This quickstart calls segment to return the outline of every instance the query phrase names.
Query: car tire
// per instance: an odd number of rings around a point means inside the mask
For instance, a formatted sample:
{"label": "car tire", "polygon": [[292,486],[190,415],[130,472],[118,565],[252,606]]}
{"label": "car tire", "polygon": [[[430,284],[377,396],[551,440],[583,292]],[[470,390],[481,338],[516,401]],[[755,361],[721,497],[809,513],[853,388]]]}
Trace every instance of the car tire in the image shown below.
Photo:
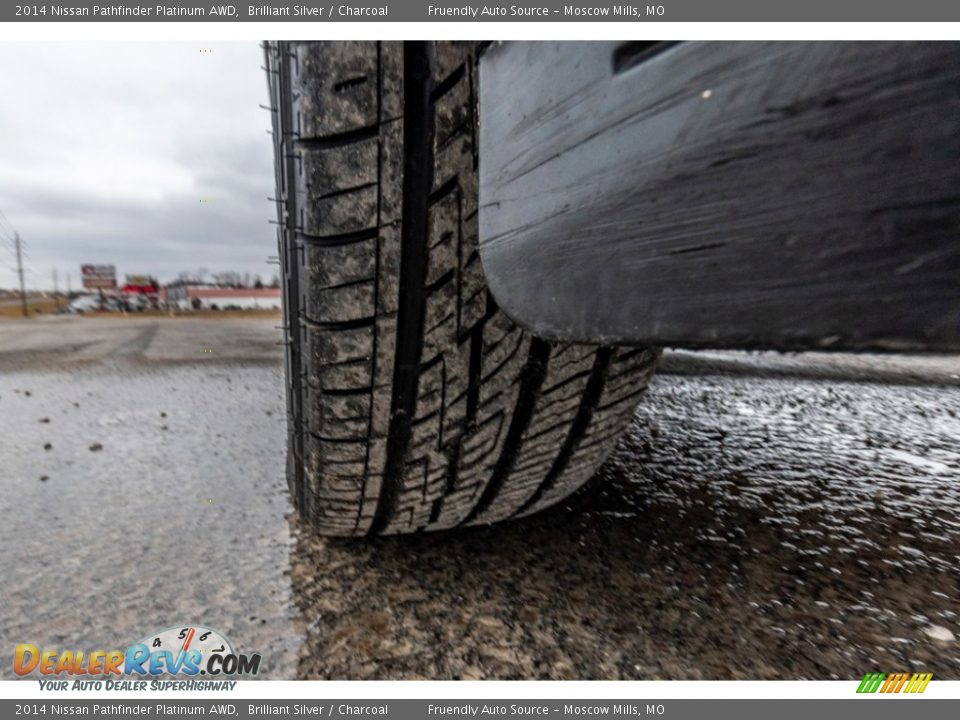
{"label": "car tire", "polygon": [[614,348],[550,343],[530,335],[499,310],[486,285],[478,250],[477,60],[483,46],[475,43],[365,42],[281,42],[265,44],[275,146],[280,255],[283,277],[289,440],[288,478],[295,503],[303,518],[321,534],[351,536],[439,530],[524,516],[554,504],[584,485],[617,441],[656,366],[659,351],[649,348]]}

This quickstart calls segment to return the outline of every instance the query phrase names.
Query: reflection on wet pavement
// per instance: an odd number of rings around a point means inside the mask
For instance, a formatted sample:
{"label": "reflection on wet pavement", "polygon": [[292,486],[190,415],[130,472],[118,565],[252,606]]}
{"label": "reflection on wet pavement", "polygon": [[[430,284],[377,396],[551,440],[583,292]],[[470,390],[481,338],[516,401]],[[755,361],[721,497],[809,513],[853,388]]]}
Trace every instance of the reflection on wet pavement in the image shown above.
{"label": "reflection on wet pavement", "polygon": [[[51,367],[41,372],[4,367],[0,375],[0,563],[4,599],[0,606],[0,646],[11,650],[18,641],[63,649],[121,648],[154,631],[183,624],[203,623],[225,634],[240,651],[262,653],[266,677],[291,677],[299,643],[287,576],[290,535],[285,515],[289,509],[283,472],[284,419],[282,367],[276,361],[172,365],[143,363],[117,353],[112,360],[80,369]],[[0,663],[2,676],[12,676],[10,662]],[[141,350],[153,339],[142,337]]]}
{"label": "reflection on wet pavement", "polygon": [[731,354],[708,356],[668,354],[626,437],[592,483],[570,501],[537,517],[499,527],[362,544],[300,537],[293,573],[295,590],[310,623],[299,670],[307,677],[688,678],[744,679],[859,678],[868,670],[927,670],[942,678],[960,678],[960,450],[960,391],[956,360],[908,361]]}

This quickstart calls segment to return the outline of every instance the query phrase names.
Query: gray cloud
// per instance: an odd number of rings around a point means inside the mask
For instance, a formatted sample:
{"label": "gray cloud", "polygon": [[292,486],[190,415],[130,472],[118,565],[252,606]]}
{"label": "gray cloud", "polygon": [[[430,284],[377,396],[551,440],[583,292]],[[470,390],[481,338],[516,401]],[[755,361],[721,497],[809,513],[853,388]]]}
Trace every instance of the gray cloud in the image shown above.
{"label": "gray cloud", "polygon": [[[33,287],[50,287],[52,267],[58,267],[62,284],[69,271],[77,288],[80,263],[115,263],[120,274],[150,273],[166,280],[187,269],[234,270],[269,276],[275,268],[265,264],[266,256],[276,254],[274,226],[267,223],[274,210],[265,198],[274,192],[268,113],[258,108],[267,98],[260,48],[254,43],[143,43],[6,43],[0,46],[0,99],[0,209],[26,240],[32,272],[28,283]],[[11,287],[15,281],[10,254],[0,248],[0,287]]]}

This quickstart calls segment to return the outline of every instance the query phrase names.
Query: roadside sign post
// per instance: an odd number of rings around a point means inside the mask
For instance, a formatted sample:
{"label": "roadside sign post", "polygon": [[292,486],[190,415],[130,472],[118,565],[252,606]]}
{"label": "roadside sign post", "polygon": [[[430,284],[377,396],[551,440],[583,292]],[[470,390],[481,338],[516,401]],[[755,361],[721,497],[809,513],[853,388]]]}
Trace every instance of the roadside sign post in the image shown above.
{"label": "roadside sign post", "polygon": [[116,270],[114,265],[106,264],[82,264],[81,268],[82,286],[87,289],[115,289],[117,285],[116,282]]}
{"label": "roadside sign post", "polygon": [[114,265],[110,264],[83,264],[81,267],[82,286],[86,289],[97,289],[99,296],[99,309],[102,311],[106,309],[106,300],[104,292],[105,289],[116,289],[117,285],[116,280],[116,269]]}

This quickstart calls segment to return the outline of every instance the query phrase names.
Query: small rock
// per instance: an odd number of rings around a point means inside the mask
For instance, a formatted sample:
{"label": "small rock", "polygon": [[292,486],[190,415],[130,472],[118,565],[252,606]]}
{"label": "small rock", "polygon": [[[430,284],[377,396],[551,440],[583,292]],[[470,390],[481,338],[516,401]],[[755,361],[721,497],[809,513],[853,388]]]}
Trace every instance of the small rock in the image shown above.
{"label": "small rock", "polygon": [[75,402],[73,404],[75,408],[79,408],[80,407],[79,403]]}
{"label": "small rock", "polygon": [[166,425],[162,425],[161,428],[161,430],[165,431],[168,430],[168,426]]}
{"label": "small rock", "polygon": [[953,633],[948,628],[937,625],[931,625],[924,629],[925,634],[931,639],[942,642],[952,642],[956,639]]}
{"label": "small rock", "polygon": [[486,677],[482,669],[474,665],[472,665],[464,668],[461,672],[460,677],[464,680],[482,680]]}
{"label": "small rock", "polygon": [[27,397],[29,397],[31,396],[31,392],[29,391],[24,391],[24,395]]}
{"label": "small rock", "polygon": [[40,419],[39,422],[45,424],[50,422],[50,420],[48,417],[44,417]]}
{"label": "small rock", "polygon": [[160,417],[162,418],[166,418],[167,416],[166,412],[162,411],[160,413]]}
{"label": "small rock", "polygon": [[97,442],[90,445],[89,449],[91,452],[95,452],[100,451],[103,449],[103,445],[101,443]]}
{"label": "small rock", "polygon": [[50,477],[46,475],[42,475],[40,478],[41,483],[42,482],[46,482],[49,478]]}
{"label": "small rock", "polygon": [[48,451],[52,449],[52,444],[48,442],[44,444],[43,449],[47,451]]}

